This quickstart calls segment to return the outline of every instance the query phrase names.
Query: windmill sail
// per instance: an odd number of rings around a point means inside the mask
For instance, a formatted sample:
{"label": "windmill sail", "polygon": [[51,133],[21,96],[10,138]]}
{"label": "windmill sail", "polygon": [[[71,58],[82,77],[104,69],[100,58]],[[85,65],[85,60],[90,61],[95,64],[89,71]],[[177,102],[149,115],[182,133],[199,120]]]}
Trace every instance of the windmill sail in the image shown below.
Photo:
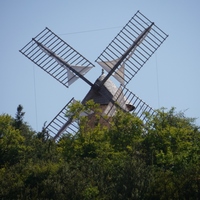
{"label": "windmill sail", "polygon": [[79,78],[81,78],[85,81],[92,86],[92,83],[87,79],[84,76],[94,65],[65,42],[59,37],[46,27],[43,31],[34,38],[24,47],[19,51],[32,61],[49,74],[56,79],[65,86],[68,87],[75,81]]}
{"label": "windmill sail", "polygon": [[129,82],[137,73],[168,36],[160,29],[153,23],[138,11],[124,27],[119,33],[106,48],[96,60],[96,62],[108,72],[108,74],[105,81],[112,75],[124,86],[128,84]]}
{"label": "windmill sail", "polygon": [[77,132],[78,130],[78,124],[72,117],[68,116],[66,116],[66,114],[68,110],[69,106],[75,102],[74,98],[73,97],[55,117],[46,127],[45,129],[49,134],[52,137],[56,140],[62,135],[65,134],[73,134]]}
{"label": "windmill sail", "polygon": [[152,107],[151,107],[147,104],[141,99],[133,93],[126,88],[121,86],[120,86],[113,96],[113,99],[115,103],[111,102],[110,101],[104,112],[104,114],[105,114],[111,117],[115,115],[117,109],[119,109],[119,107],[125,111],[129,112],[130,111],[138,117],[145,122],[147,120],[146,115],[146,113],[149,113],[149,115],[153,115],[155,111],[154,111]]}

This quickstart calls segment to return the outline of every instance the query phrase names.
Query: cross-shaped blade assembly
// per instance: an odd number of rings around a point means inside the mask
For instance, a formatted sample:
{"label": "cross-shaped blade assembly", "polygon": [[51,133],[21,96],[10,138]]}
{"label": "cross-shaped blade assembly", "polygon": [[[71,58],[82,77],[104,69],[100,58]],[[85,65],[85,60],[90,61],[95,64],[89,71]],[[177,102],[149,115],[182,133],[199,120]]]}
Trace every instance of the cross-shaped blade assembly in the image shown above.
{"label": "cross-shaped blade assembly", "polygon": [[[99,103],[102,110],[101,114],[104,121],[101,122],[103,126],[105,122],[109,125],[109,117],[112,119],[118,109],[121,109],[126,112],[131,112],[145,122],[146,122],[146,111],[150,116],[155,112],[151,107],[138,97],[127,89],[126,86],[163,42],[168,36],[152,22],[141,13],[138,11],[129,21],[95,61],[107,71],[107,75],[103,74],[93,84],[84,76],[94,65],[65,42],[50,30],[46,28],[34,38],[24,47],[19,51],[49,74],[67,87],[71,85],[75,81],[80,78],[90,85],[91,89],[82,101],[85,105],[87,101],[93,99],[95,103]],[[69,106],[73,104],[76,101],[72,98],[69,102],[46,127],[47,132],[56,140],[63,134],[75,134],[79,129],[78,121],[75,120],[73,113],[66,117],[66,113],[69,113]],[[89,126],[93,127],[95,112],[81,113],[79,115],[87,115],[90,121]],[[119,88],[110,80],[110,76],[114,76],[120,84]]]}

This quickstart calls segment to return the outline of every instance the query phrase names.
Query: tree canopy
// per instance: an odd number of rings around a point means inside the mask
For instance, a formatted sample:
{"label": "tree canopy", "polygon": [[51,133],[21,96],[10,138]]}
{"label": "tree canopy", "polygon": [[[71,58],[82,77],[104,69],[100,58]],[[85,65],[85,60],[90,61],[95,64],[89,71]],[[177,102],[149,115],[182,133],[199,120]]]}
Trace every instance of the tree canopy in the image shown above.
{"label": "tree canopy", "polygon": [[[200,133],[199,128],[195,123],[195,119],[185,117],[184,113],[178,112],[173,108],[168,111],[164,109],[157,110],[156,114],[152,116],[148,116],[148,122],[144,124],[140,119],[129,113],[118,111],[109,124],[101,122],[100,109],[96,104],[90,102],[84,106],[78,103],[70,108],[74,115],[79,120],[80,130],[76,133],[63,135],[58,142],[51,139],[45,129],[38,133],[32,130],[24,120],[24,114],[22,105],[18,106],[15,118],[13,118],[7,114],[0,115],[0,198],[5,199],[118,199],[199,199],[200,193]],[[90,123],[91,118],[86,117],[80,117],[79,112],[88,111],[93,108],[95,116],[95,123]]]}

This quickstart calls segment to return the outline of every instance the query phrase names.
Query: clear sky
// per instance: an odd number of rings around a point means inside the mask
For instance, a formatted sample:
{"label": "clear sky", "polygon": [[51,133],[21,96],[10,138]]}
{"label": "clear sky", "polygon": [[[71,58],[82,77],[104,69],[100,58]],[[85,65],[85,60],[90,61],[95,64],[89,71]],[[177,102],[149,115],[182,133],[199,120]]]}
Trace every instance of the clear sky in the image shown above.
{"label": "clear sky", "polygon": [[167,39],[127,86],[130,90],[155,109],[162,107],[169,109],[176,106],[177,111],[185,111],[186,116],[198,118],[196,122],[200,126],[200,64],[199,60],[200,56],[200,0],[153,0],[149,1],[143,0],[103,0],[99,1],[91,0],[59,0],[55,1],[51,0],[36,0],[32,1],[22,0],[0,0],[0,45],[1,51],[0,58],[0,89],[1,93],[0,104],[0,114],[5,113],[15,116],[17,107],[20,103],[24,108],[25,113],[25,120],[35,131],[40,131],[45,121],[50,122],[53,118],[66,104],[73,97],[78,100],[82,100],[84,96],[90,88],[88,85],[81,80],[76,81],[70,88],[66,88],[55,80],[25,57],[18,51],[47,26],[50,29],[97,66],[87,74],[87,78],[94,82],[101,73],[101,68],[94,61],[127,22],[138,10],[169,35]]}

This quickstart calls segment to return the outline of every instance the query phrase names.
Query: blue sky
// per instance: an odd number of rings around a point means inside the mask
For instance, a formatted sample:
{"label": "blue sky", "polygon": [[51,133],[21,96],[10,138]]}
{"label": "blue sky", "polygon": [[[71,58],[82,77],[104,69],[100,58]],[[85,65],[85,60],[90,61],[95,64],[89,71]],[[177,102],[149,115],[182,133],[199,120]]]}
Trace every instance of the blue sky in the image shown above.
{"label": "blue sky", "polygon": [[41,31],[46,27],[50,28],[54,32],[89,60],[97,66],[87,74],[87,78],[94,82],[101,73],[101,68],[94,61],[132,16],[139,10],[165,32],[170,35],[167,39],[127,86],[129,90],[136,94],[155,109],[162,107],[169,108],[176,107],[178,111],[185,111],[186,116],[198,118],[196,122],[200,126],[200,93],[199,89],[200,83],[200,41],[199,37],[200,29],[200,14],[199,10],[200,6],[200,1],[196,0],[189,1],[187,0],[153,0],[149,1],[139,0],[102,0],[100,1],[88,0],[83,1],[79,0],[68,1],[60,0],[55,1],[49,0],[36,0],[32,1],[20,0],[16,1],[6,0],[7,1],[0,0],[0,45],[1,49],[0,60],[0,88],[1,94],[0,113],[6,113],[15,116],[17,106],[20,104],[24,107],[25,115],[25,119],[34,130],[40,131],[45,121],[49,122],[64,106],[73,97],[81,101],[89,89],[89,86],[81,80],[76,81],[70,88],[66,88],[59,83],[22,55],[19,50]]}

